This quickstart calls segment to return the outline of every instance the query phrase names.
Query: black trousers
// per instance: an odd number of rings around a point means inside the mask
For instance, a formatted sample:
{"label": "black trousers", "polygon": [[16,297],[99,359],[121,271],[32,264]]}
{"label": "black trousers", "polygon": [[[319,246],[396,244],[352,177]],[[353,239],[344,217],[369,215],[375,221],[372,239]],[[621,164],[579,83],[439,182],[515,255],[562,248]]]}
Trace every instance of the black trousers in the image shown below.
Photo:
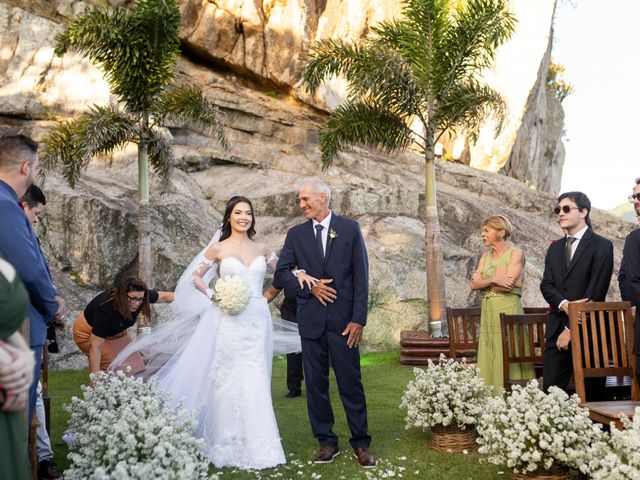
{"label": "black trousers", "polygon": [[[543,388],[546,393],[551,386],[556,386],[566,391],[573,372],[573,368],[571,347],[567,350],[559,350],[556,345],[558,334],[547,340],[544,355]],[[605,387],[606,383],[606,378],[585,378],[585,385],[586,401],[603,401],[606,397]]]}
{"label": "black trousers", "polygon": [[287,354],[287,388],[291,391],[301,391],[301,387],[303,378],[303,370],[302,353],[293,353],[291,354]]}
{"label": "black trousers", "polygon": [[[301,392],[301,387],[304,376],[303,373],[303,368],[302,353],[293,353],[291,354],[287,354],[287,388],[291,391]],[[285,299],[281,308],[281,317],[285,320],[297,323],[296,311],[297,307],[295,297],[291,298],[285,296]]]}

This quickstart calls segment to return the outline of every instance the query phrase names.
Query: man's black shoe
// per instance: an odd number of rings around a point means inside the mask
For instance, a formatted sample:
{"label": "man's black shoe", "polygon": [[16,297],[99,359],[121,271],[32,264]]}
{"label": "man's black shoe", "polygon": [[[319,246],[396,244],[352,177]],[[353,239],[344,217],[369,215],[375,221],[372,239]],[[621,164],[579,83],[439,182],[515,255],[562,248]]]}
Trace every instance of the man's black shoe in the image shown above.
{"label": "man's black shoe", "polygon": [[63,478],[61,473],[57,467],[53,459],[45,459],[47,460],[40,461],[38,465],[38,479],[43,480],[57,480]]}
{"label": "man's black shoe", "polygon": [[293,398],[300,397],[301,395],[301,391],[299,390],[289,390],[285,397],[288,398]]}

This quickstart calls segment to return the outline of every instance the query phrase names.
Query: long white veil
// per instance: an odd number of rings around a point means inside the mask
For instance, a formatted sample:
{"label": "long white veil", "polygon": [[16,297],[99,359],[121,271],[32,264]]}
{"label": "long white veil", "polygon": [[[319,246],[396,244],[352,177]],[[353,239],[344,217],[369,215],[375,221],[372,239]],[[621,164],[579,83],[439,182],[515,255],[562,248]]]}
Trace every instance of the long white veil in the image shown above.
{"label": "long white veil", "polygon": [[[115,370],[129,366],[129,356],[140,354],[145,362],[145,369],[139,372],[133,371],[138,377],[147,378],[155,374],[169,363],[173,364],[196,330],[200,319],[211,305],[211,301],[192,285],[192,275],[205,260],[205,254],[211,245],[219,241],[222,231],[219,227],[210,241],[195,257],[182,273],[176,286],[174,300],[170,305],[172,312],[172,320],[153,328],[151,332],[139,336],[119,353],[110,365],[108,370]],[[273,318],[273,354],[295,353],[301,351],[301,344],[297,324],[278,318]],[[218,273],[218,267],[215,262],[202,278],[209,286]]]}

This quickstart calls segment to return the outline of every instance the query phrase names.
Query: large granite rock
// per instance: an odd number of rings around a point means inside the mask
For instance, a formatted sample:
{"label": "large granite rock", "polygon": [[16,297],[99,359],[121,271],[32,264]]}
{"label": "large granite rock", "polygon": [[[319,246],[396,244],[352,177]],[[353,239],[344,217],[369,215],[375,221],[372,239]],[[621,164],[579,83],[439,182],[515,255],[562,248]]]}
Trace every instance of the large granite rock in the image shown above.
{"label": "large granite rock", "polygon": [[[184,58],[179,62],[178,81],[199,86],[225,115],[231,148],[223,151],[213,139],[174,125],[168,129],[176,150],[176,169],[167,192],[161,192],[152,175],[154,287],[172,289],[180,272],[212,235],[219,222],[225,202],[231,195],[245,194],[255,201],[259,237],[278,251],[288,228],[300,221],[296,204],[296,179],[319,173],[318,131],[327,114],[294,96],[255,81],[261,75],[278,85],[293,82],[299,65],[293,53],[274,59],[270,46],[258,72],[258,63],[247,60],[244,69],[228,68],[238,51],[228,50],[227,58],[214,49],[206,58],[204,46],[196,63]],[[383,155],[355,147],[340,156],[333,167],[321,175],[334,189],[333,209],[340,214],[352,216],[361,223],[370,255],[370,316],[365,342],[367,349],[397,345],[400,331],[424,326],[426,306],[422,211],[423,199],[423,160],[414,153]],[[76,315],[96,293],[136,270],[136,187],[135,148],[129,148],[93,163],[73,191],[55,173],[48,176],[44,187],[49,201],[40,234],[58,286]],[[496,211],[510,216],[515,226],[514,243],[524,249],[527,259],[524,299],[526,305],[542,305],[538,287],[546,247],[561,234],[550,211],[555,201],[551,195],[534,191],[518,180],[453,163],[439,162],[437,168],[439,210],[443,234],[448,304],[463,307],[478,301],[468,287],[468,280],[482,251],[479,235],[481,218]],[[61,17],[85,9],[85,2],[57,2],[57,10],[48,16],[28,6],[29,12],[0,1],[1,47],[0,54],[0,133],[21,131],[40,139],[55,118],[64,118],[82,111],[89,102],[105,103],[111,100],[100,72],[76,56],[53,59],[51,47]],[[345,16],[303,28],[333,34],[350,25],[359,36],[366,31],[369,19],[390,16],[394,3],[358,2],[358,16]],[[224,2],[184,2],[183,36],[190,52],[196,51],[195,38],[205,36],[189,15],[200,15],[214,7],[224,16]],[[623,238],[632,225],[594,211],[594,226],[615,241],[618,261]],[[85,365],[66,332],[63,336],[63,352],[53,360],[59,367]],[[268,14],[254,11],[256,24],[275,25],[283,20],[289,2],[274,2]],[[328,2],[320,7],[308,2],[308,16],[351,11],[351,2]],[[158,308],[158,322],[170,317],[167,308]],[[253,12],[251,5],[240,2],[244,11]],[[300,47],[294,41],[291,52]]]}

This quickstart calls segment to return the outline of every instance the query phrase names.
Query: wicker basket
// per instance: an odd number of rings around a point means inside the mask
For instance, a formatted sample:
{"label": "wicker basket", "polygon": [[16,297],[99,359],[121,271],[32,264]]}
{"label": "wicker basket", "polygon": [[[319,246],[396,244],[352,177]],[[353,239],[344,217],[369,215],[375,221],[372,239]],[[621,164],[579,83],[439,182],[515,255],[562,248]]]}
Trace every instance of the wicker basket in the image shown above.
{"label": "wicker basket", "polygon": [[477,451],[478,445],[476,442],[476,432],[475,428],[470,426],[463,430],[456,425],[443,426],[437,425],[431,428],[432,436],[429,445],[431,449],[442,452],[447,452],[460,453],[464,451],[472,452]]}
{"label": "wicker basket", "polygon": [[553,464],[550,469],[540,468],[536,471],[524,474],[518,473],[511,473],[511,480],[570,480],[572,477],[568,468],[566,467]]}

